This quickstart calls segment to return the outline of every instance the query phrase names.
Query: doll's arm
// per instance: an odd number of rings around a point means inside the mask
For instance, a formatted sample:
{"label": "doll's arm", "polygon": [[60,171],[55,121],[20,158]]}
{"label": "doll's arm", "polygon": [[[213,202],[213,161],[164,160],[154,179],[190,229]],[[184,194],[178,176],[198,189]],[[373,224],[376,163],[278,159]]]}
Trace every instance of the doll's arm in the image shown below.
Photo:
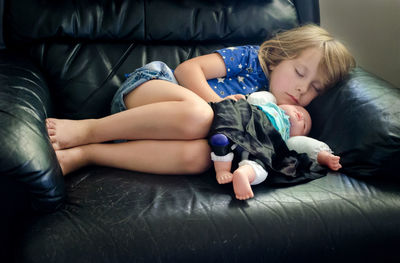
{"label": "doll's arm", "polygon": [[260,92],[255,92],[249,95],[247,99],[247,100],[250,104],[257,105],[263,105],[269,102],[275,103],[276,105],[276,99],[273,94],[267,91],[258,91]]}
{"label": "doll's arm", "polygon": [[331,170],[336,171],[343,167],[341,166],[340,161],[340,157],[338,156],[333,155],[333,153],[325,151],[320,151],[318,154],[317,159],[318,163],[322,165],[324,165],[330,168]]}
{"label": "doll's arm", "polygon": [[340,156],[335,156],[329,146],[325,143],[321,141],[314,139],[310,137],[302,136],[293,136],[286,141],[287,146],[290,150],[294,150],[299,153],[305,153],[312,159],[316,161],[321,165],[324,165],[331,169],[335,171],[341,168],[340,162]]}

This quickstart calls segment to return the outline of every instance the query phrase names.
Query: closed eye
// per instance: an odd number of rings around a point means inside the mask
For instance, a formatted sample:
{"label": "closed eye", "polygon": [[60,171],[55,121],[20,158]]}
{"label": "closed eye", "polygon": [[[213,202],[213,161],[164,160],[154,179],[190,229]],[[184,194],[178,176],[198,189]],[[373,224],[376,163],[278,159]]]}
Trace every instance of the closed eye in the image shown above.
{"label": "closed eye", "polygon": [[314,85],[312,85],[312,88],[319,94],[323,92],[323,89],[318,86]]}
{"label": "closed eye", "polygon": [[295,70],[295,71],[298,76],[302,78],[304,77],[304,73],[303,75],[296,67]]}

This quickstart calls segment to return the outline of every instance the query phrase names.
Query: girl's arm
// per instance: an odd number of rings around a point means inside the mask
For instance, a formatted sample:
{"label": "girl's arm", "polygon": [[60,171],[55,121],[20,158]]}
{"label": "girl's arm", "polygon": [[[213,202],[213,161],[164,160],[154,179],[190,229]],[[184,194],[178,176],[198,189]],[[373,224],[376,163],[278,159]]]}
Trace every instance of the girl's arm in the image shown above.
{"label": "girl's arm", "polygon": [[182,63],[175,69],[174,74],[179,84],[191,90],[208,102],[217,102],[223,99],[217,95],[208,84],[206,80],[226,76],[226,69],[225,64],[221,56],[217,53],[213,53],[211,54],[205,55],[193,58],[186,61]]}

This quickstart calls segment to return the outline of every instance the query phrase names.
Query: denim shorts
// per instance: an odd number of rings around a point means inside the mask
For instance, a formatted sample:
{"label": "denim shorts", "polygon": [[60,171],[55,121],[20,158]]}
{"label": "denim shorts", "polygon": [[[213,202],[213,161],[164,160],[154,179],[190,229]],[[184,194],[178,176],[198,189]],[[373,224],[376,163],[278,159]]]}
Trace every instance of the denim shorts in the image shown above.
{"label": "denim shorts", "polygon": [[133,73],[127,74],[127,78],[120,87],[115,94],[111,104],[111,113],[113,114],[127,109],[124,100],[125,95],[126,95],[140,85],[150,80],[156,79],[165,80],[173,83],[178,84],[174,76],[173,72],[165,63],[158,61],[154,61],[142,67],[137,69]]}

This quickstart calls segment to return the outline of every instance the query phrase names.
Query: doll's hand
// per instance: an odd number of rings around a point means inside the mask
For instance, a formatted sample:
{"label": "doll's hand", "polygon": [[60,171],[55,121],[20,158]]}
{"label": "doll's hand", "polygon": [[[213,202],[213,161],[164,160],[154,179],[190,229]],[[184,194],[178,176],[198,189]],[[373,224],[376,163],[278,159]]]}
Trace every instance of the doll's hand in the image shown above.
{"label": "doll's hand", "polygon": [[338,156],[333,155],[333,154],[326,151],[322,151],[318,153],[317,160],[319,164],[327,166],[330,169],[334,171],[336,171],[343,167],[342,166],[340,163],[340,157]]}

